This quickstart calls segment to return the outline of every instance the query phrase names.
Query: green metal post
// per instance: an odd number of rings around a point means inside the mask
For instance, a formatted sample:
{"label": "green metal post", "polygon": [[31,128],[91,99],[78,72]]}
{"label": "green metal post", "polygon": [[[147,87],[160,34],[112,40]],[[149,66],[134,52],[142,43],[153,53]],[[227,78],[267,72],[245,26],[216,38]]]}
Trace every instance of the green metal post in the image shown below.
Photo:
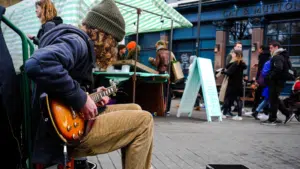
{"label": "green metal post", "polygon": [[32,41],[30,41],[27,37],[27,43],[29,44],[30,50],[30,57],[34,52],[34,43],[33,45]]}
{"label": "green metal post", "polygon": [[[30,107],[30,103],[29,86],[29,82],[28,78],[24,72],[22,72],[23,88],[22,92],[23,90],[24,115],[25,133],[25,137],[28,142],[28,154],[29,152],[28,159],[28,165],[29,169],[32,169],[33,167],[31,161],[31,152],[32,148],[31,141],[31,126]],[[23,60],[23,65],[29,57],[28,44],[28,39],[23,32],[19,29],[4,16],[3,15],[3,19],[2,19],[4,23],[18,34],[21,38],[22,42]],[[29,43],[30,47],[30,53],[32,54],[34,50],[32,43]]]}

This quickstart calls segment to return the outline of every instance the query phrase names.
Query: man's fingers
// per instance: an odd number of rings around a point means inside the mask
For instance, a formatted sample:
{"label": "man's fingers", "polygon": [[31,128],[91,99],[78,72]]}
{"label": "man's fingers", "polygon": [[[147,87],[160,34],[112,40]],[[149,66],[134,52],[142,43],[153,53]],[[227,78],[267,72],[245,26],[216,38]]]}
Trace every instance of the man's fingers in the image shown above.
{"label": "man's fingers", "polygon": [[97,88],[97,92],[104,91],[108,90],[106,88],[102,86],[102,87]]}
{"label": "man's fingers", "polygon": [[100,107],[105,105],[105,102],[102,100],[103,101],[100,101],[96,104]]}
{"label": "man's fingers", "polygon": [[94,119],[98,114],[98,112],[97,107],[94,112]]}

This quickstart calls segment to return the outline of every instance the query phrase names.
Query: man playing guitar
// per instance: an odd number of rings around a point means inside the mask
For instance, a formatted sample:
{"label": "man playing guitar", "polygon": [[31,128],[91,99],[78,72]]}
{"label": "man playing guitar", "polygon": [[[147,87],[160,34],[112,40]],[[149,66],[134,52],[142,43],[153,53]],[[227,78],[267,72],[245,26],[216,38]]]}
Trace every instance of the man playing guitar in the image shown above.
{"label": "man playing guitar", "polygon": [[[40,44],[39,48],[25,64],[25,71],[30,79],[36,84],[33,96],[33,113],[39,114],[39,97],[41,93],[46,93],[52,98],[57,99],[69,106],[77,112],[81,112],[85,120],[89,121],[93,121],[89,131],[85,132],[80,140],[79,144],[68,147],[72,157],[80,157],[91,156],[121,149],[122,155],[122,163],[124,169],[147,169],[151,168],[151,161],[153,138],[153,119],[150,113],[142,110],[141,107],[135,104],[113,105],[107,105],[109,98],[104,96],[98,104],[102,107],[106,107],[103,113],[98,115],[97,107],[94,101],[86,92],[91,93],[93,80],[92,71],[95,62],[102,68],[106,68],[117,54],[116,49],[117,43],[123,39],[125,34],[125,23],[122,15],[113,0],[104,0],[91,9],[83,20],[81,30],[75,27],[70,25],[61,24],[48,32],[40,39]],[[39,124],[34,144],[33,159],[34,163],[49,163],[61,161],[63,155],[61,146],[63,142],[57,136],[50,121],[42,117]],[[102,87],[96,90],[100,91],[106,90]]]}

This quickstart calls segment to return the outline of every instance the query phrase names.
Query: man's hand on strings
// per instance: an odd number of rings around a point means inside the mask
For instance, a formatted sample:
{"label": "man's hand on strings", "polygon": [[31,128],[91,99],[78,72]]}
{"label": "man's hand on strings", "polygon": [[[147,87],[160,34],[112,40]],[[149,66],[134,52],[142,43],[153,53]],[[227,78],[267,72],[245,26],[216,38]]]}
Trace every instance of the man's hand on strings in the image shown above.
{"label": "man's hand on strings", "polygon": [[105,91],[108,90],[104,87],[102,86],[97,88],[97,92]]}
{"label": "man's hand on strings", "polygon": [[103,96],[105,97],[102,97],[101,101],[100,101],[97,103],[95,104],[99,107],[102,107],[108,104],[108,103],[110,99],[108,96]]}
{"label": "man's hand on strings", "polygon": [[89,95],[87,98],[86,104],[85,102],[84,108],[83,106],[80,111],[83,115],[85,120],[89,120],[93,119],[97,116],[98,112],[97,107],[95,103]]}
{"label": "man's hand on strings", "polygon": [[[102,97],[101,101],[100,101],[97,103],[95,104],[99,107],[102,107],[106,105],[106,103],[107,105],[110,99],[108,96],[103,96],[105,97]],[[104,87],[102,86],[97,88],[97,92],[100,92],[108,90]]]}

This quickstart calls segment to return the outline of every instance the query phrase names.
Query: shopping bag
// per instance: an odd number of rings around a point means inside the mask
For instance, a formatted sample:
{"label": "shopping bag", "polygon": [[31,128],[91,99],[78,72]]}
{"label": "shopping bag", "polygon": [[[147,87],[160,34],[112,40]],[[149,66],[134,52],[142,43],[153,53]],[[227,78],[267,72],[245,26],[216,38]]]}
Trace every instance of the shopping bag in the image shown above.
{"label": "shopping bag", "polygon": [[220,102],[224,102],[226,91],[228,84],[228,80],[229,78],[226,74],[225,76],[222,83],[219,95],[219,100]]}
{"label": "shopping bag", "polygon": [[184,75],[182,70],[180,62],[178,61],[174,58],[172,62],[171,63],[172,70],[174,77],[172,80],[173,83],[176,83],[184,79]]}

